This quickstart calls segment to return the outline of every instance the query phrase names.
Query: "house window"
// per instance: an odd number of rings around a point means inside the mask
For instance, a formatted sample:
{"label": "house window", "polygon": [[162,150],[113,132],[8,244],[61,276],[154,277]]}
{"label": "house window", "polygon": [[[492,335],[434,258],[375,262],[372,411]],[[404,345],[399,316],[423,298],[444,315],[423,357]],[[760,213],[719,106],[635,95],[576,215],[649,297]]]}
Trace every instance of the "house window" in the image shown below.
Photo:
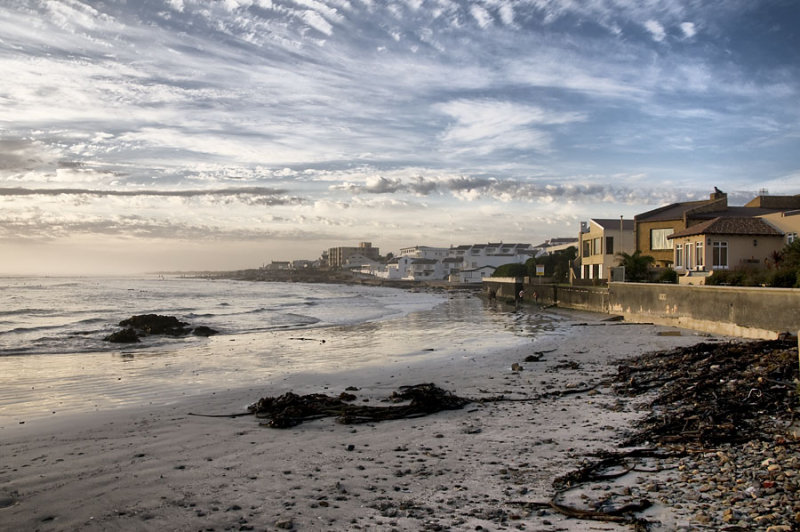
{"label": "house window", "polygon": [[794,232],[790,232],[786,234],[786,240],[788,244],[790,244],[794,242],[798,237],[798,233]]}
{"label": "house window", "polygon": [[601,242],[601,238],[598,237],[593,239],[593,253],[591,254],[595,255],[602,254]]}
{"label": "house window", "polygon": [[614,246],[613,237],[606,237],[605,240],[605,253],[613,255],[614,253]]}
{"label": "house window", "polygon": [[728,246],[727,242],[722,242],[714,241],[712,244],[712,267],[716,269],[728,269]]}
{"label": "house window", "polygon": [[675,246],[675,267],[678,268],[682,268],[683,266],[683,245],[679,244]]}
{"label": "house window", "polygon": [[651,229],[650,234],[650,250],[668,250],[672,248],[671,244],[667,237],[674,232],[674,228],[667,228],[663,229]]}
{"label": "house window", "polygon": [[704,267],[704,256],[703,243],[698,241],[695,246],[696,250],[695,258],[696,266],[700,267]]}
{"label": "house window", "polygon": [[590,250],[591,242],[587,240],[583,242],[583,256],[588,258],[591,254],[591,248]]}
{"label": "house window", "polygon": [[693,264],[692,259],[692,244],[687,242],[685,248],[685,259],[686,269],[688,270],[692,269]]}

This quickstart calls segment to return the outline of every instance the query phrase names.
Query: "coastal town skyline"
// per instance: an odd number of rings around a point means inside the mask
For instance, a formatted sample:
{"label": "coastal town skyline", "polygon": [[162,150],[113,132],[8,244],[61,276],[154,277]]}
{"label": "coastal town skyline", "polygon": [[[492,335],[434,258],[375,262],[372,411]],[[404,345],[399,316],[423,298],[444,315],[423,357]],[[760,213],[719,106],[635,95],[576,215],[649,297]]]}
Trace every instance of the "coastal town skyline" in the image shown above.
{"label": "coastal town skyline", "polygon": [[730,205],[742,205],[764,189],[771,194],[796,194],[800,188],[800,35],[792,23],[800,17],[800,5],[792,1],[643,3],[620,0],[604,2],[410,0],[390,3],[364,0],[144,0],[138,3],[24,0],[0,7],[0,66],[11,74],[0,81],[0,274],[136,273],[160,270],[236,269],[257,266],[269,260],[314,259],[325,249],[371,241],[387,252],[414,245],[447,246],[473,242],[538,242],[577,235],[582,220],[626,217],[674,202],[706,199],[715,186],[727,192]]}

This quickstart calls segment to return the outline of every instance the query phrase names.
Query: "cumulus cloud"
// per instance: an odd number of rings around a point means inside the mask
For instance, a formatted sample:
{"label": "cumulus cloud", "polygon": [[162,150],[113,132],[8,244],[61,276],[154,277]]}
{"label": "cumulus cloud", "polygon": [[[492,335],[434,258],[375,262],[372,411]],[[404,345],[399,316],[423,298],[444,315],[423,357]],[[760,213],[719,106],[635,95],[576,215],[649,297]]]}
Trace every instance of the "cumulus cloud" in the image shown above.
{"label": "cumulus cloud", "polygon": [[650,33],[654,41],[658,42],[662,42],[666,37],[666,32],[663,26],[657,21],[652,19],[644,22],[644,26],[646,30]]}
{"label": "cumulus cloud", "polygon": [[691,22],[684,22],[679,25],[684,35],[684,37],[690,39],[696,35],[697,31],[695,24]]}

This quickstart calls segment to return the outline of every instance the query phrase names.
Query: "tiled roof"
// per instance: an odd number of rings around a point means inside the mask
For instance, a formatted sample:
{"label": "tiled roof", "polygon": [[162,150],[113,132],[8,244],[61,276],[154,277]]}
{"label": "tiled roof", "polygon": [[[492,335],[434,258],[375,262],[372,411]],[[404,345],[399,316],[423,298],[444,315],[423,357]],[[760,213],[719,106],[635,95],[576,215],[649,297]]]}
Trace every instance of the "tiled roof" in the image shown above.
{"label": "tiled roof", "polygon": [[691,214],[691,217],[697,219],[710,219],[718,217],[752,217],[779,212],[779,210],[777,209],[757,207],[737,206],[733,206],[721,211],[702,213],[695,213]]}
{"label": "tiled roof", "polygon": [[710,235],[714,234],[723,235],[771,236],[781,236],[784,234],[760,218],[740,217],[716,217],[716,218],[697,224],[668,236],[671,239],[682,237],[700,235]]}

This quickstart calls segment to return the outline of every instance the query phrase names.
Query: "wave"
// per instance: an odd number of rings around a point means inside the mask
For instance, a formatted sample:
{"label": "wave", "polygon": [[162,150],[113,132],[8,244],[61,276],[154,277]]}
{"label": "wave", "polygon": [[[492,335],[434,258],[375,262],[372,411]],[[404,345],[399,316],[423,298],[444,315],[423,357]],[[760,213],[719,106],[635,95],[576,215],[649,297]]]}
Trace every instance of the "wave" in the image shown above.
{"label": "wave", "polygon": [[52,315],[58,312],[53,309],[27,308],[22,309],[8,310],[0,310],[0,316],[27,315]]}

